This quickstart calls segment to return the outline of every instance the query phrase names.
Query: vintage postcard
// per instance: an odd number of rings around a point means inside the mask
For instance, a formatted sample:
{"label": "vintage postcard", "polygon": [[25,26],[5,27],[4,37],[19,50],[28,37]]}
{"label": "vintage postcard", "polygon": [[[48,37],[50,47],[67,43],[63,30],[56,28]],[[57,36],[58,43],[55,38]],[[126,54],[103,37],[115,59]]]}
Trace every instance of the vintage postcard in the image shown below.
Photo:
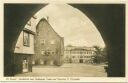
{"label": "vintage postcard", "polygon": [[1,1],[1,10],[2,14],[1,27],[1,39],[3,39],[1,42],[1,63],[0,65],[1,69],[0,80],[3,81],[45,81],[52,82],[50,81],[63,82],[127,82],[126,65],[127,60],[126,57],[127,53],[126,52],[126,25],[127,27],[126,20],[126,2],[122,0],[122,1],[101,2],[96,0],[95,2],[91,1],[86,1],[82,0],[78,1],[52,1],[29,1],[11,1]]}

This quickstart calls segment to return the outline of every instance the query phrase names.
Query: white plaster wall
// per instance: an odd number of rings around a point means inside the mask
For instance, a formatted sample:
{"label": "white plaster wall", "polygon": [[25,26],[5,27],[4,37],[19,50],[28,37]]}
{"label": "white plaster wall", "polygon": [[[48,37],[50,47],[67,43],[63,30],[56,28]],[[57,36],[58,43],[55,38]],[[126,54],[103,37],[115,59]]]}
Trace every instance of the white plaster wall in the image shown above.
{"label": "white plaster wall", "polygon": [[[23,30],[19,36],[18,40],[16,44],[14,53],[18,53],[29,54],[34,54],[34,35],[30,34],[29,33],[30,41],[30,46],[28,47],[23,45]],[[25,27],[25,28],[30,30],[34,32],[36,32],[36,27],[35,29],[36,25],[36,21],[35,18],[32,17],[29,21],[31,21],[31,25],[26,24]]]}
{"label": "white plaster wall", "polygon": [[28,47],[23,45],[23,31],[22,31],[18,39],[15,49],[14,53],[18,53],[29,54],[34,54],[34,35],[30,34],[30,46]]}

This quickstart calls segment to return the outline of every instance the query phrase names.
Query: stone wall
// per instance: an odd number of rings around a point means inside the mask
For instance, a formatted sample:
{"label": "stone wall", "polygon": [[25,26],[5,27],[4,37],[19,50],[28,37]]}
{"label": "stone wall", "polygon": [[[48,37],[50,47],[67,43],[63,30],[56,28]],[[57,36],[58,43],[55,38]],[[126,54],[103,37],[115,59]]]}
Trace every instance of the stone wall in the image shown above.
{"label": "stone wall", "polygon": [[48,22],[47,20],[43,19],[38,23],[38,24],[36,28],[36,32],[37,30],[35,37],[35,56],[34,56],[36,60],[37,64],[40,64],[40,59],[42,62],[42,63],[51,65],[50,64],[50,63],[53,64],[51,63],[55,64],[60,62],[61,57],[63,54],[63,46],[64,48],[63,38],[58,35],[51,26]]}

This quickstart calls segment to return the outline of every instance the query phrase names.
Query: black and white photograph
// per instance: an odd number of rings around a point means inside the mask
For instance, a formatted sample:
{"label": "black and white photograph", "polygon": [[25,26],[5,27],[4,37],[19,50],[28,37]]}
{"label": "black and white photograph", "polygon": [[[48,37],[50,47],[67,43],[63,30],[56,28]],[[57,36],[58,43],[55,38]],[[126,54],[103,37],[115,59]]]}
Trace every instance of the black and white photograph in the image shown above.
{"label": "black and white photograph", "polygon": [[125,4],[91,4],[69,3],[52,3],[38,4],[34,3],[32,4],[28,4],[20,3],[22,4],[10,3],[5,3],[4,6],[4,66],[4,74],[3,72],[4,77],[126,77],[125,54]]}

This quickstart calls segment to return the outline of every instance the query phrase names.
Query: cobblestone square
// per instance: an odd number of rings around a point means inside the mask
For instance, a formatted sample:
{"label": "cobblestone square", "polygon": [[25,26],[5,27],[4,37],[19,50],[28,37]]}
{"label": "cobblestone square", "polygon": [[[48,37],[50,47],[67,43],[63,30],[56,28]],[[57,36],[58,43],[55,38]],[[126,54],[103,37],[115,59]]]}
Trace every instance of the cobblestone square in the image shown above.
{"label": "cobblestone square", "polygon": [[36,76],[40,77],[38,76],[47,77],[45,76],[54,77],[52,76],[57,77],[106,77],[107,75],[107,74],[104,69],[103,65],[99,65],[85,64],[79,64],[81,63],[77,64],[79,63],[75,64],[74,63],[72,64],[63,64],[63,65],[59,67],[57,66],[33,66],[32,70],[33,68],[32,72],[20,74],[14,75],[17,77],[38,77]]}

